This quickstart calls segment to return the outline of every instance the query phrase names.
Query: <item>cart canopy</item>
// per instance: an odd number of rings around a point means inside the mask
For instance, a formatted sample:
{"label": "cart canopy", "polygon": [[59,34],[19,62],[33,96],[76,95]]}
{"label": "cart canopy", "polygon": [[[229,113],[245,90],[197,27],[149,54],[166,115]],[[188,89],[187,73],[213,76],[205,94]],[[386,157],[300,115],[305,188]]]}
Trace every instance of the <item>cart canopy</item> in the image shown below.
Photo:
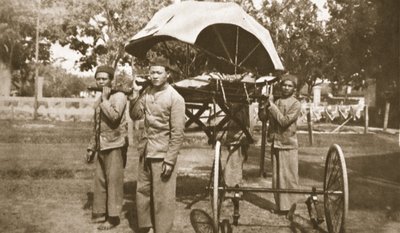
{"label": "cart canopy", "polygon": [[147,51],[153,47],[156,43],[169,40],[177,40],[191,45],[202,50],[215,59],[216,67],[220,72],[227,73],[236,73],[238,67],[243,67],[260,75],[264,75],[284,68],[278,55],[269,32],[252,17],[245,12],[240,6],[235,3],[184,1],[166,7],[157,12],[144,28],[131,38],[125,46],[125,50],[130,54],[137,57],[141,57],[145,56]]}

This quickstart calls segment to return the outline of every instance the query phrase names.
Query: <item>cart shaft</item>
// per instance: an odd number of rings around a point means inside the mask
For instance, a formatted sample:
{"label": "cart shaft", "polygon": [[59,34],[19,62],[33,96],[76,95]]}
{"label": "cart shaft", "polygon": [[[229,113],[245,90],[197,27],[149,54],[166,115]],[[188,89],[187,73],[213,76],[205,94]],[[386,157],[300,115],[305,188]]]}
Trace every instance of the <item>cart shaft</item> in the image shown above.
{"label": "cart shaft", "polygon": [[220,187],[219,190],[238,192],[256,192],[277,193],[281,193],[302,194],[314,194],[319,195],[328,194],[337,195],[341,195],[344,193],[341,191],[325,191],[316,189],[315,191],[311,190],[301,189],[284,189],[268,188],[248,187],[238,187],[240,188],[232,187]]}

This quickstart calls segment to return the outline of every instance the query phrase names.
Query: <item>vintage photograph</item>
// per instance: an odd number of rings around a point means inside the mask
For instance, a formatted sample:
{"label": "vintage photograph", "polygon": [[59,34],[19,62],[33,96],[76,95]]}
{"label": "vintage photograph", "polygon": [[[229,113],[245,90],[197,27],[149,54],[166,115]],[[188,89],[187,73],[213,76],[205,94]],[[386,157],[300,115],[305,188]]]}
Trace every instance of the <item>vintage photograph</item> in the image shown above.
{"label": "vintage photograph", "polygon": [[400,233],[400,24],[400,0],[87,0],[0,0],[0,233],[86,233],[91,232],[136,233]]}

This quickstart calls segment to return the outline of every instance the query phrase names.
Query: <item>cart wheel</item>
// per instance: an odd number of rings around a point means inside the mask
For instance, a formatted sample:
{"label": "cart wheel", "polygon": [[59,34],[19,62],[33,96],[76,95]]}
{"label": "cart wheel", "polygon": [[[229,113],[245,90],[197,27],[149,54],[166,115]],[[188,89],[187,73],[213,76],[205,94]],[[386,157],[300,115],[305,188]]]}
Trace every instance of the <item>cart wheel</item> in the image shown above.
{"label": "cart wheel", "polygon": [[324,187],[324,203],[325,215],[328,232],[333,233],[345,233],[345,221],[348,211],[348,182],[346,166],[344,156],[342,150],[339,145],[335,144],[330,147],[328,152],[325,166]]}
{"label": "cart wheel", "polygon": [[219,221],[221,205],[223,200],[224,194],[223,190],[219,190],[219,187],[223,187],[222,176],[222,171],[220,161],[221,147],[221,143],[217,140],[215,147],[215,154],[213,168],[211,176],[210,188],[211,192],[210,194],[211,198],[212,214],[213,220],[214,232],[217,233],[219,232]]}
{"label": "cart wheel", "polygon": [[211,217],[204,211],[199,209],[193,209],[190,214],[190,220],[193,227],[196,233],[212,233],[214,232],[213,221]]}

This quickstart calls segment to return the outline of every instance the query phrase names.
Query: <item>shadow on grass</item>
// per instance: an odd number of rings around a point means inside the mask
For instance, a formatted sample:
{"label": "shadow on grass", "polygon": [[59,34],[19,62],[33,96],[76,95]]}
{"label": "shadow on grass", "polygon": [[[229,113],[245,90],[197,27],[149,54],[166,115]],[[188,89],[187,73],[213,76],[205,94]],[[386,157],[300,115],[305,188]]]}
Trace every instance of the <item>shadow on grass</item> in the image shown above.
{"label": "shadow on grass", "polygon": [[400,165],[400,152],[394,153],[350,158],[346,159],[347,167],[351,169],[349,175],[349,189],[350,209],[357,209],[380,210],[384,209],[390,212],[400,212],[400,174],[398,169]]}
{"label": "shadow on grass", "polygon": [[373,155],[358,157],[347,158],[346,161],[347,166],[358,173],[363,174],[363,176],[369,176],[387,180],[393,182],[400,183],[400,174],[399,170],[400,162],[400,152],[396,152],[392,153]]}
{"label": "shadow on grass", "polygon": [[[348,177],[349,195],[349,209],[355,209],[384,210],[382,209],[400,210],[400,173],[397,171],[400,164],[400,153],[389,153],[389,154],[355,157],[346,158],[346,164]],[[325,165],[322,166],[317,163],[307,162],[299,162],[299,171],[300,177],[314,180],[323,183],[324,177]]]}
{"label": "shadow on grass", "polygon": [[[400,174],[397,169],[400,165],[400,152],[393,152],[393,153],[370,155],[366,156],[346,157],[349,191],[349,206],[350,210],[388,210],[392,212],[396,212],[400,211],[400,185]],[[325,168],[325,161],[321,163],[317,156],[315,162],[299,160],[299,175],[301,179],[307,179],[312,182],[315,181],[315,186],[319,189],[323,189],[323,185]],[[255,177],[259,177],[259,160],[260,148],[251,148],[249,151],[249,158],[245,167],[244,178]],[[270,209],[273,203],[269,203],[258,196],[250,194],[245,195],[246,200],[264,209]],[[271,165],[269,150],[266,151],[265,170],[268,178],[270,177]],[[338,135],[329,136],[329,138],[338,138]],[[300,157],[304,154],[304,150],[300,153]],[[367,137],[362,135],[363,140]],[[345,137],[347,141],[350,138]],[[342,137],[341,141],[345,140]]]}
{"label": "shadow on grass", "polygon": [[49,168],[51,169],[43,168],[31,168],[27,169],[8,169],[0,171],[0,178],[5,179],[20,179],[24,178],[41,179],[64,179],[73,178],[77,177],[77,175],[85,177],[90,177],[90,171],[85,169],[74,169],[76,170],[65,168]]}
{"label": "shadow on grass", "polygon": [[272,202],[255,194],[256,193],[247,192],[243,193],[242,199],[258,207],[269,211],[273,211],[274,210],[276,206],[275,203]]}
{"label": "shadow on grass", "polygon": [[91,210],[93,206],[93,192],[88,192],[86,193],[87,197],[86,201],[82,208],[84,210]]}
{"label": "shadow on grass", "polygon": [[[128,220],[129,226],[134,232],[138,232],[138,226],[136,212],[136,201],[135,203],[136,197],[136,181],[132,181],[134,182],[125,182],[123,187],[124,191],[124,204],[122,208],[122,212],[125,213],[124,217]],[[93,206],[93,202],[94,194],[93,192],[87,192],[86,194],[87,196],[86,201],[81,209],[86,210],[91,210]]]}
{"label": "shadow on grass", "polygon": [[177,201],[186,204],[186,209],[190,209],[193,205],[200,201],[204,200],[209,196],[209,192],[206,189],[209,184],[209,180],[205,178],[200,178],[188,176],[178,176],[177,180],[177,184],[176,197]]}
{"label": "shadow on grass", "polygon": [[135,232],[138,232],[139,228],[138,227],[136,207],[136,185],[137,185],[136,181],[133,181],[129,182],[125,182],[124,185],[124,205],[121,212],[125,212],[125,218],[128,220],[130,228]]}
{"label": "shadow on grass", "polygon": [[310,232],[310,228],[313,229],[312,232],[329,233],[320,226],[325,225],[325,223],[319,226],[313,226],[313,223],[308,219],[298,215],[294,215],[294,220],[290,221],[290,228],[292,232],[299,232],[306,233]]}

